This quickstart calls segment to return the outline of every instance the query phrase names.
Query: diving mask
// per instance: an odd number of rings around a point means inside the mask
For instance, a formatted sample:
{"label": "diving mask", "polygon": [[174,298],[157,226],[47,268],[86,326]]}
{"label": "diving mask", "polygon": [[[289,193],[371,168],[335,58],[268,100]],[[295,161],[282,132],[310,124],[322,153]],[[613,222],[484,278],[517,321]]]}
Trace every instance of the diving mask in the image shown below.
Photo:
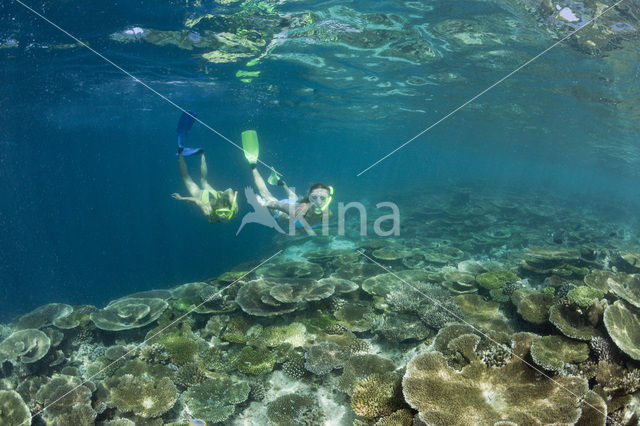
{"label": "diving mask", "polygon": [[329,185],[328,189],[324,188],[319,188],[315,189],[309,194],[308,199],[314,206],[316,213],[321,213],[327,209],[332,200],[333,188]]}
{"label": "diving mask", "polygon": [[215,215],[222,219],[229,220],[234,216],[237,210],[237,192],[235,192],[231,200],[231,204],[229,208],[216,208],[214,211]]}

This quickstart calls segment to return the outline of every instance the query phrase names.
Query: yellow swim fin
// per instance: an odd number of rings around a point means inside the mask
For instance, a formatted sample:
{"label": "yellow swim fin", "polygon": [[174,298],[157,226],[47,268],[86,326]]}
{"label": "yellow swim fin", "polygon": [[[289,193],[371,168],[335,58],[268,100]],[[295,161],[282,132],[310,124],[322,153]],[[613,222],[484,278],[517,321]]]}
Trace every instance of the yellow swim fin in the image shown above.
{"label": "yellow swim fin", "polygon": [[242,132],[242,144],[245,156],[247,160],[250,164],[256,164],[258,159],[259,151],[259,144],[257,134],[255,130],[247,130]]}

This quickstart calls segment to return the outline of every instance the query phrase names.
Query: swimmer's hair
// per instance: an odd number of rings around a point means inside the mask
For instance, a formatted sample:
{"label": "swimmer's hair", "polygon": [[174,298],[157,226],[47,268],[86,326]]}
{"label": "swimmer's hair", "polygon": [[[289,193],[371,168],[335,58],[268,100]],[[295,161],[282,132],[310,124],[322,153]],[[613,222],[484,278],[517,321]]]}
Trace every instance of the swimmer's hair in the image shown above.
{"label": "swimmer's hair", "polygon": [[305,196],[305,197],[300,200],[301,203],[309,203],[309,198],[310,193],[316,189],[325,189],[330,192],[330,187],[326,185],[320,183],[316,183],[311,185]]}

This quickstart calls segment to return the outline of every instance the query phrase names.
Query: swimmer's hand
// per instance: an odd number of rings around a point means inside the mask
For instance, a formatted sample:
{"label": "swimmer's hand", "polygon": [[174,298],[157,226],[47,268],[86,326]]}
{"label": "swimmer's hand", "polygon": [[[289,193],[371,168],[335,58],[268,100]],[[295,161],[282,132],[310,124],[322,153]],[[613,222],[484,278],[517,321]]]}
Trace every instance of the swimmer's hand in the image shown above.
{"label": "swimmer's hand", "polygon": [[266,207],[268,203],[259,195],[256,195],[256,199],[261,206]]}
{"label": "swimmer's hand", "polygon": [[175,199],[180,200],[184,200],[184,197],[177,193],[173,193],[172,196]]}

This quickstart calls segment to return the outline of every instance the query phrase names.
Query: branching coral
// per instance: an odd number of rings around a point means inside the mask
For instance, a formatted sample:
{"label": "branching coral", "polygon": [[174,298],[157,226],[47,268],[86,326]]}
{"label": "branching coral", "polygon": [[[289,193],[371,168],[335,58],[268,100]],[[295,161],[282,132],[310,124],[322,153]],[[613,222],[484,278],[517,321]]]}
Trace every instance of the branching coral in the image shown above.
{"label": "branching coral", "polygon": [[169,360],[169,356],[164,345],[157,343],[155,343],[148,346],[144,346],[140,351],[140,359],[146,362],[154,364],[166,364]]}
{"label": "branching coral", "polygon": [[192,362],[183,365],[178,369],[175,375],[175,383],[180,386],[187,388],[202,382],[206,377],[204,373],[200,367],[196,363]]}
{"label": "branching coral", "polygon": [[354,355],[345,363],[343,373],[339,380],[338,388],[349,395],[352,395],[357,382],[372,374],[386,374],[395,370],[395,366],[392,361],[379,355],[368,354],[362,355]]}
{"label": "branching coral", "polygon": [[371,418],[387,416],[400,407],[402,399],[400,389],[400,384],[399,377],[393,373],[374,373],[360,380],[355,384],[351,398],[351,406],[354,412],[359,416]]}
{"label": "branching coral", "polygon": [[300,356],[296,356],[283,363],[282,369],[285,374],[290,377],[297,380],[301,379],[306,373],[304,357]]}

